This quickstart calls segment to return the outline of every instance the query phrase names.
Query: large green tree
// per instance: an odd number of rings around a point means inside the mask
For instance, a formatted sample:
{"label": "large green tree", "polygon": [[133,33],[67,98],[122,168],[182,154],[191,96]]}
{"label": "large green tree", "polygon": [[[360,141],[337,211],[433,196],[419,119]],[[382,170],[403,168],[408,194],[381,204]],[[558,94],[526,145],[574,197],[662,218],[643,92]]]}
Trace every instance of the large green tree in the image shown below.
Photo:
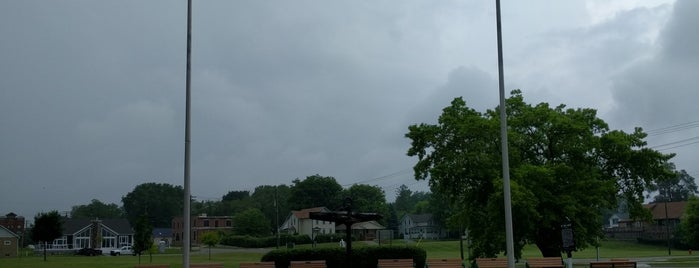
{"label": "large green tree", "polygon": [[261,237],[270,235],[269,225],[269,221],[259,209],[253,208],[249,209],[237,214],[233,217],[233,221],[234,227],[233,232],[238,235],[248,235],[257,237]]}
{"label": "large green tree", "polygon": [[228,193],[222,196],[222,201],[242,200],[246,199],[250,197],[250,192],[248,191],[229,191]]}
{"label": "large green tree", "polygon": [[[515,90],[506,101],[508,129],[513,221],[514,225],[515,255],[520,257],[522,246],[527,243],[535,243],[544,256],[561,256],[561,225],[569,219],[574,229],[577,249],[593,244],[602,236],[601,209],[617,207],[617,196],[622,196],[627,202],[629,211],[634,217],[645,213],[642,206],[644,190],[656,180],[672,175],[665,166],[672,155],[666,155],[646,147],[644,132],[638,128],[630,133],[610,129],[602,119],[598,118],[594,109],[570,109],[562,105],[551,107],[546,103],[531,105],[524,102],[521,92]],[[455,214],[462,214],[465,226],[469,231],[474,243],[474,256],[494,256],[505,249],[503,196],[501,166],[500,126],[498,109],[479,112],[467,106],[463,98],[456,98],[443,111],[436,124],[411,125],[406,137],[413,141],[407,155],[417,157],[418,161],[414,167],[416,180],[429,179],[431,189],[454,203]]]}
{"label": "large green tree", "polygon": [[124,215],[123,209],[116,204],[106,204],[97,199],[93,199],[90,204],[84,205],[77,205],[72,207],[70,214],[71,218],[78,219],[90,219],[99,218],[103,219],[108,218],[122,218]]}
{"label": "large green tree", "polygon": [[343,198],[341,195],[343,189],[342,188],[333,177],[328,177],[317,175],[312,175],[303,180],[296,179],[292,181],[291,191],[290,196],[288,201],[291,209],[296,210],[315,207],[326,207],[332,210],[335,209],[341,205]]}
{"label": "large green tree", "polygon": [[146,214],[150,216],[153,226],[163,228],[170,227],[173,217],[182,215],[184,203],[183,199],[184,193],[182,186],[175,186],[165,183],[144,183],[135,187],[133,191],[129,192],[126,196],[122,197],[123,207],[125,211],[127,218],[132,225],[134,226],[139,216]]}
{"label": "large green tree", "polygon": [[674,175],[669,177],[664,180],[657,181],[652,187],[648,190],[659,193],[654,198],[653,202],[664,202],[687,201],[692,196],[696,195],[698,192],[698,188],[694,178],[684,170],[677,171],[674,165],[670,164],[669,167],[673,171]]}
{"label": "large green tree", "polygon": [[343,191],[342,196],[352,198],[353,202],[353,211],[358,212],[376,213],[381,214],[383,218],[379,220],[380,223],[386,225],[389,214],[388,205],[387,205],[384,191],[380,187],[363,184],[355,184]]}
{"label": "large green tree", "polygon": [[30,236],[33,241],[42,243],[44,248],[43,253],[44,261],[46,261],[47,249],[48,244],[53,242],[56,239],[62,236],[63,232],[63,219],[57,211],[53,211],[46,213],[40,213],[35,216],[33,226],[31,230]]}
{"label": "large green tree", "polygon": [[291,192],[290,187],[282,184],[276,186],[268,185],[264,185],[256,187],[251,197],[254,203],[258,205],[261,211],[267,219],[270,219],[270,229],[276,234],[278,227],[291,210],[289,207],[288,200]]}
{"label": "large green tree", "polygon": [[[396,198],[394,203],[394,208],[399,219],[406,214],[418,214],[430,200],[431,194],[426,192],[418,191],[413,192],[405,185],[401,185],[395,190]],[[420,207],[417,206],[421,203]]]}

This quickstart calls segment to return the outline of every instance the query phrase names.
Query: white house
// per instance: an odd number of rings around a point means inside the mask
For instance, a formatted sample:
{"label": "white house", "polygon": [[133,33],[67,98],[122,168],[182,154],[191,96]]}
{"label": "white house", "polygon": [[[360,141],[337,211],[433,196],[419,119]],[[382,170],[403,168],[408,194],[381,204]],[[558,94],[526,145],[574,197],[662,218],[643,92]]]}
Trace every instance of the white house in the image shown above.
{"label": "white house", "polygon": [[434,219],[432,214],[406,214],[401,218],[400,223],[399,232],[407,239],[437,239],[445,237],[445,233],[441,227],[437,223]]}
{"label": "white house", "polygon": [[117,248],[123,245],[131,245],[133,241],[134,232],[127,219],[106,219],[100,220],[78,219],[67,219],[64,223],[64,227],[63,236],[57,239],[50,245],[48,249],[57,250],[68,250],[86,248],[101,248],[103,252],[108,252],[109,250]]}
{"label": "white house", "polygon": [[315,208],[309,208],[297,211],[292,211],[281,226],[279,228],[280,232],[286,232],[290,234],[305,234],[312,238],[315,229],[316,234],[331,234],[335,233],[335,223],[330,221],[314,220],[310,219],[309,214],[311,212],[329,212],[331,211],[324,207],[317,207]]}

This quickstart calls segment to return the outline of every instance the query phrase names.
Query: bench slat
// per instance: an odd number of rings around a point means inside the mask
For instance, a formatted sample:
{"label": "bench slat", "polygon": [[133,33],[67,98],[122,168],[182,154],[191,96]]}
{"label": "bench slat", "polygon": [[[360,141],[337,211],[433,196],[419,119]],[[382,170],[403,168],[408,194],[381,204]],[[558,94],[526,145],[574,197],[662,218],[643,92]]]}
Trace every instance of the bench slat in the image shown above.
{"label": "bench slat", "polygon": [[463,261],[460,259],[428,259],[427,262],[427,267],[430,268],[463,268]]}
{"label": "bench slat", "polygon": [[275,262],[250,262],[248,263],[240,263],[239,268],[275,268]]}
{"label": "bench slat", "polygon": [[291,261],[290,264],[290,268],[325,268],[327,263],[323,260],[314,260],[312,261]]}
{"label": "bench slat", "polygon": [[527,260],[527,262],[526,266],[530,268],[562,268],[565,266],[564,265],[561,258],[557,257],[545,257],[543,258],[531,258]]}
{"label": "bench slat", "polygon": [[381,268],[410,268],[414,267],[413,260],[414,259],[379,259],[378,262],[378,267]]}
{"label": "bench slat", "polygon": [[191,263],[190,266],[190,268],[223,268],[224,264],[222,263]]}
{"label": "bench slat", "polygon": [[478,268],[508,268],[508,260],[503,258],[478,258],[477,257],[476,262]]}

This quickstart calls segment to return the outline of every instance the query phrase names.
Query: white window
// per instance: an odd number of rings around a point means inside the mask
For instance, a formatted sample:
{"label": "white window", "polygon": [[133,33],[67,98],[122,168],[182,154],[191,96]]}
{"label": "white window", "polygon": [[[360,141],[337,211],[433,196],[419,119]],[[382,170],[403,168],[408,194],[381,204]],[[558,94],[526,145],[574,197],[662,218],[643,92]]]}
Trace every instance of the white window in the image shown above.
{"label": "white window", "polygon": [[4,243],[5,246],[7,246],[11,245],[11,241],[9,240],[5,240]]}

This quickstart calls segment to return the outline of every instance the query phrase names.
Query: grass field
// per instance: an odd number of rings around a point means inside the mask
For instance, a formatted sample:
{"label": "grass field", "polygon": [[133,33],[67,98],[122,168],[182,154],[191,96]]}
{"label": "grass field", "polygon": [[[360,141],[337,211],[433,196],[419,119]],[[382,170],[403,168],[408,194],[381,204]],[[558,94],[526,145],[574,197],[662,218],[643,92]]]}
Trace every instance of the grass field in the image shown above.
{"label": "grass field", "polygon": [[[620,258],[643,259],[652,267],[699,267],[699,257],[690,256],[687,251],[672,251],[672,258],[667,258],[667,248],[614,241],[605,241],[599,249],[599,259]],[[130,256],[101,256],[95,257],[50,255],[45,263],[41,255],[31,256],[16,258],[0,258],[0,268],[77,268],[88,267],[101,268],[134,267],[138,263],[138,257]],[[226,253],[216,253],[211,255],[211,259],[209,262],[206,248],[198,252],[193,252],[190,259],[192,263],[223,262],[226,268],[237,268],[240,262],[250,262],[259,261],[263,253],[255,253],[230,250]],[[411,244],[426,249],[428,258],[459,258],[461,254],[460,246],[458,241],[425,241]],[[152,263],[169,264],[173,268],[182,268],[182,255],[176,250],[170,250],[164,254],[154,254]],[[582,251],[573,253],[573,257],[577,262],[575,267],[587,267],[586,263],[597,258],[597,249],[591,248]],[[526,246],[523,252],[523,258],[542,257],[537,248],[533,246]],[[150,263],[149,256],[145,255],[141,257],[141,263]],[[322,247],[336,247],[337,243],[319,244]],[[353,247],[373,246],[363,243],[354,243]],[[394,241],[392,245],[397,246],[404,245],[403,241]],[[463,256],[468,259],[468,253],[465,247]],[[299,245],[298,248],[306,248],[310,245]],[[518,263],[516,267],[524,267],[524,263]]]}

